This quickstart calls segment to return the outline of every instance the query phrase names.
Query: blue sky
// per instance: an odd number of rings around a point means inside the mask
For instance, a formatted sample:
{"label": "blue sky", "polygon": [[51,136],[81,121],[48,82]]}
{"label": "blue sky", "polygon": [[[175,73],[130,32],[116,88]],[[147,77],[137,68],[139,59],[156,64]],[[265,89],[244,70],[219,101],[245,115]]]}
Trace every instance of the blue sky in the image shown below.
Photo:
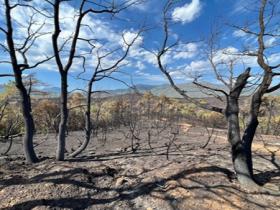
{"label": "blue sky", "polygon": [[[207,48],[206,41],[209,37],[209,33],[216,26],[220,32],[217,41],[220,46],[216,50],[214,59],[218,62],[234,59],[232,54],[238,54],[246,47],[254,50],[256,46],[255,39],[228,25],[232,24],[241,26],[257,17],[257,13],[246,9],[249,5],[251,9],[253,0],[181,0],[171,8],[169,14],[172,25],[170,29],[171,42],[178,38],[179,44],[173,52],[168,53],[163,60],[178,83],[190,82],[194,74],[201,74],[204,80],[213,83],[217,82],[213,76],[213,72],[207,59],[205,52]],[[142,33],[130,51],[129,55],[118,70],[119,74],[114,72],[113,76],[128,83],[158,85],[168,83],[158,69],[154,57],[150,52],[158,49],[163,38],[163,32],[161,27],[162,9],[166,1],[162,0],[147,0],[142,3],[129,8],[113,17],[107,14],[98,14],[87,17],[83,23],[92,26],[93,31],[84,27],[81,32],[81,36],[88,37],[95,39],[94,45],[98,47],[103,46],[101,51],[104,53],[122,46],[122,33],[127,41],[134,37],[142,24],[152,29]],[[31,72],[36,72],[36,78],[52,86],[59,87],[60,79],[54,62],[51,61],[40,66]],[[31,63],[53,53],[49,34],[39,39],[29,53]],[[70,35],[73,25],[73,15],[77,9],[75,4],[63,3],[61,10],[63,34],[64,38]],[[26,27],[24,23],[28,21],[29,10],[18,8],[13,12],[14,24],[16,29],[15,38],[19,43],[26,32]],[[69,89],[86,87],[85,81],[75,78],[82,70],[82,61],[76,59],[69,75]],[[260,72],[255,58],[238,56],[234,70],[236,75],[247,66],[251,66],[255,73]],[[125,87],[122,83],[107,78],[95,84],[95,89],[115,89]],[[267,56],[271,65],[280,61],[279,47],[274,39],[268,39],[267,43],[274,47]],[[86,72],[80,76],[86,79],[90,77],[92,70],[96,64],[96,55],[89,55]],[[111,64],[122,55],[124,50],[120,50],[103,61],[105,66]],[[0,73],[10,73],[11,67],[7,64],[0,63]],[[78,53],[90,50],[84,43],[79,42]],[[43,20],[47,22],[44,31],[51,32],[52,28],[51,20]],[[36,0],[32,3],[37,7],[44,7],[44,1]],[[227,70],[225,66],[220,66],[221,75],[227,76]],[[1,49],[0,54],[0,60],[8,60],[7,56]],[[6,83],[10,78],[0,78],[0,83]],[[2,33],[0,39],[1,43],[6,44]],[[42,21],[43,17],[37,16],[38,21]],[[3,27],[4,20],[1,14],[2,19],[0,23]],[[26,70],[25,74],[32,73]]]}

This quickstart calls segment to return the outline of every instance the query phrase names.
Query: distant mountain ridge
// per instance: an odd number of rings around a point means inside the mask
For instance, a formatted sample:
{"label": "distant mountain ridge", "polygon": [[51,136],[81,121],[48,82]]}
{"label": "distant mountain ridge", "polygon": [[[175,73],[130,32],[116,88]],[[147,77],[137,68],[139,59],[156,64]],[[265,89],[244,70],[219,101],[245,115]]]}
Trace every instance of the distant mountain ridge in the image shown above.
{"label": "distant mountain ridge", "polygon": [[[128,88],[124,89],[108,90],[107,92],[113,95],[120,95],[130,93],[137,91],[141,93],[143,93],[149,91],[153,94],[158,96],[163,95],[164,95],[171,98],[182,98],[182,96],[173,89],[170,84],[156,85],[147,85],[137,84],[139,85],[135,85],[136,89],[132,89]],[[196,85],[192,83],[186,83],[182,84],[178,84],[178,87],[186,91],[187,95],[194,98],[204,98],[213,97],[214,95],[213,93],[220,96],[222,95],[222,93],[210,91],[206,89],[199,87]],[[205,82],[202,83],[202,84],[209,87],[222,90],[228,93],[228,89],[223,85],[216,84]],[[254,91],[254,87],[249,89],[244,89],[242,95],[245,96],[251,95]],[[280,96],[280,90],[278,90],[268,95],[279,96]]]}
{"label": "distant mountain ridge", "polygon": [[[134,88],[127,88],[111,90],[103,91],[107,92],[107,96],[112,95],[120,95],[132,93],[136,92],[143,93],[144,93],[148,91],[157,96],[164,95],[168,97],[175,98],[181,98],[182,96],[175,91],[169,84],[155,85],[136,84]],[[194,84],[192,83],[186,83],[184,84],[179,84],[178,86],[184,90],[186,90],[188,95],[192,97],[200,98],[209,97],[207,93],[207,91],[202,92],[200,88]],[[207,85],[214,88],[219,88],[224,90],[226,89],[222,86],[212,84],[208,83],[210,84],[205,84]],[[106,92],[101,95],[106,96]]]}
{"label": "distant mountain ridge", "polygon": [[[171,98],[182,98],[182,96],[175,91],[169,84],[156,85],[138,84],[131,88],[123,88],[111,90],[105,90],[99,93],[96,97],[104,97],[120,95],[128,94],[137,92],[142,93],[148,92],[148,91],[157,96],[164,95]],[[183,83],[185,84],[180,84],[177,86],[186,91],[186,92],[190,97],[199,98],[211,97],[213,94],[205,89],[201,88],[196,85],[192,83]],[[58,87],[45,87],[41,89],[40,90],[47,93],[52,97],[58,97],[60,93],[60,88]],[[205,85],[214,88],[223,90],[227,92],[228,91],[225,86],[221,85],[204,82],[203,85]],[[253,89],[243,93],[243,96],[252,94],[253,90]],[[274,92],[269,95],[280,96],[280,90]],[[0,83],[0,92],[4,91],[4,85]],[[221,93],[218,94],[221,95]]]}

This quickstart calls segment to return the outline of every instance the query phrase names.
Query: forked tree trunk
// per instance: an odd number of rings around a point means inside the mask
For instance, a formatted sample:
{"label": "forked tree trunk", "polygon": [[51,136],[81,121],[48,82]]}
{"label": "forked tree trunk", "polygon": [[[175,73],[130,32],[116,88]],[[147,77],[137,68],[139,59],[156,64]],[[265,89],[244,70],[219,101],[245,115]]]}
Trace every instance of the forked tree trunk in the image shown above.
{"label": "forked tree trunk", "polygon": [[67,80],[67,74],[63,72],[61,72],[61,84],[60,111],[60,120],[57,146],[56,156],[56,160],[61,161],[63,161],[65,156],[65,149],[66,133],[67,127],[68,113],[67,100],[68,94],[67,85],[68,87]]}
{"label": "forked tree trunk", "polygon": [[240,133],[238,114],[238,112],[234,112],[233,109],[238,108],[237,99],[235,104],[231,101],[233,100],[229,100],[229,104],[231,111],[228,111],[227,119],[228,121],[228,140],[231,145],[231,151],[233,164],[235,172],[236,172],[237,178],[240,183],[244,188],[251,187],[251,185],[255,185],[255,182],[253,176],[253,169],[251,151],[251,144],[247,144],[243,141],[241,140]]}
{"label": "forked tree trunk", "polygon": [[257,119],[250,118],[244,133],[242,139],[240,134],[239,115],[239,99],[240,95],[246,84],[249,77],[250,69],[247,69],[244,73],[239,76],[227,99],[226,117],[228,122],[228,140],[231,146],[231,150],[232,156],[233,166],[237,176],[237,178],[243,188],[252,189],[256,189],[257,185],[254,179],[253,172],[253,167],[251,149],[253,139],[258,123]]}
{"label": "forked tree trunk", "polygon": [[235,86],[231,91],[227,100],[226,116],[229,124],[228,129],[228,139],[232,147],[232,158],[235,171],[237,175],[238,180],[243,188],[254,190],[258,188],[258,186],[254,178],[253,172],[252,149],[252,143],[259,123],[258,121],[258,117],[263,95],[265,94],[272,80],[272,73],[269,71],[265,74],[262,82],[257,90],[252,97],[249,114],[248,122],[245,129],[242,139],[240,135],[239,120],[238,116],[239,112],[238,102],[241,92],[245,86],[246,83],[249,76],[250,69],[246,71],[238,77]]}

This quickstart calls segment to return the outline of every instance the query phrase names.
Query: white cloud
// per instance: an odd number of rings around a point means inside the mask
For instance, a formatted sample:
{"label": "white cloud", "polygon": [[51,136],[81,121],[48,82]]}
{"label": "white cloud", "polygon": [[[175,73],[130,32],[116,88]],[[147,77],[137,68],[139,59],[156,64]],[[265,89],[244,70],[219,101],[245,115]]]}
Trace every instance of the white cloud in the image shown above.
{"label": "white cloud", "polygon": [[230,61],[240,59],[240,53],[238,49],[234,47],[230,46],[229,47],[219,50],[214,53],[213,61],[218,64],[219,63],[229,63]]}
{"label": "white cloud", "polygon": [[240,30],[236,30],[233,32],[233,36],[236,37],[245,37],[247,35],[244,31]]}
{"label": "white cloud", "polygon": [[186,66],[185,71],[190,72],[199,72],[204,71],[209,69],[209,62],[205,60],[196,60],[198,61],[193,61],[188,65]]}
{"label": "white cloud", "polygon": [[187,80],[190,78],[187,74],[180,70],[173,70],[175,71],[171,71],[170,74],[173,79],[182,80],[182,79]]}
{"label": "white cloud", "polygon": [[149,73],[139,70],[138,70],[134,73],[136,73],[136,76],[138,76],[146,80],[160,82],[166,82],[166,78],[164,77],[160,74],[153,74]]}
{"label": "white cloud", "polygon": [[193,58],[196,54],[197,56],[198,50],[198,45],[194,43],[189,43],[185,45],[179,45],[178,49],[175,50],[174,57],[176,59],[184,59]]}
{"label": "white cloud", "polygon": [[[182,44],[182,43],[168,51],[161,57],[161,61],[164,66],[168,65],[172,66],[176,63],[175,60],[178,61],[182,60],[191,59],[195,57],[198,54],[199,50],[199,44],[195,43]],[[134,58],[135,59],[143,61],[153,65],[154,67],[158,68],[158,63],[156,55],[154,53],[147,51],[136,45],[136,47],[132,47],[131,51],[130,52],[130,57]]]}
{"label": "white cloud", "polygon": [[[103,49],[99,51],[102,55],[121,46],[120,44],[122,40],[122,35],[121,31],[114,30],[110,21],[105,21],[104,19],[100,19],[98,15],[87,15],[83,20],[84,25],[81,28],[79,37],[89,39],[87,38],[98,40],[93,42],[96,48],[93,52],[94,53],[103,45]],[[50,18],[45,18],[42,14],[37,14],[33,17],[36,24],[31,28],[34,32],[44,23],[43,27],[40,31],[40,33],[48,33],[43,36],[41,36],[34,42],[32,47],[28,51],[27,55],[30,66],[31,65],[39,61],[44,59],[48,56],[52,56],[53,54],[52,44],[53,20]],[[60,20],[61,32],[59,38],[60,47],[65,40],[69,39],[69,43],[64,46],[64,49],[61,54],[63,64],[67,63],[67,58],[69,54],[70,45],[78,16],[77,17],[78,10],[68,3],[67,2],[63,2],[60,7]],[[27,7],[17,7],[12,10],[12,14],[14,29],[14,38],[16,43],[19,46],[23,44],[23,40],[27,37],[28,32],[27,30],[31,15],[35,12],[35,11]],[[89,52],[91,48],[87,42],[79,40],[77,44],[77,55],[82,53]],[[44,8],[45,10],[52,11],[52,9],[50,5],[44,1],[38,0],[32,1],[32,5],[38,9]],[[117,60],[121,54],[121,50],[103,60],[104,65],[108,66]],[[57,67],[53,58],[53,60],[43,64],[39,67],[48,70],[57,71]],[[81,70],[82,60],[76,58],[71,69],[73,71],[77,71]],[[125,39],[129,43],[135,34],[132,30],[127,32]],[[88,60],[88,64],[92,65],[97,64],[93,55],[87,56]],[[135,43],[140,44],[142,39],[140,36]],[[0,14],[3,15],[4,9],[2,6],[0,9]],[[18,54],[19,61],[22,61],[21,55]],[[1,60],[5,57],[1,54]]]}
{"label": "white cloud", "polygon": [[172,17],[174,21],[178,22],[182,22],[183,24],[191,22],[199,16],[202,8],[202,6],[200,2],[200,0],[192,0],[192,2],[190,3],[185,4],[184,6],[175,8],[172,14]]}
{"label": "white cloud", "polygon": [[136,65],[136,69],[137,68],[140,70],[144,70],[146,67],[141,61],[137,61],[135,67]]}
{"label": "white cloud", "polygon": [[[125,39],[121,41],[121,44],[125,46],[123,47],[126,47],[126,44],[131,44],[133,43],[133,47],[139,47],[143,42],[143,37],[139,35],[138,34],[138,33],[131,30],[129,31],[124,31],[123,34],[123,39]],[[134,43],[132,42],[134,41]],[[124,42],[126,43],[123,43]]]}
{"label": "white cloud", "polygon": [[264,43],[266,48],[271,47],[273,47],[275,43],[277,40],[275,37],[270,37],[264,41],[266,42]]}
{"label": "white cloud", "polygon": [[224,67],[224,69],[228,69],[229,64],[230,64],[232,61],[235,66],[240,65],[245,66],[256,67],[258,66],[256,57],[252,56],[248,56],[244,55],[243,54],[240,50],[232,46],[228,46],[228,47],[221,49],[215,52],[214,51],[214,55],[213,60],[216,65],[219,65]]}
{"label": "white cloud", "polygon": [[274,65],[278,65],[280,62],[280,53],[276,53],[271,55],[267,58],[270,66],[271,64],[273,66]]}

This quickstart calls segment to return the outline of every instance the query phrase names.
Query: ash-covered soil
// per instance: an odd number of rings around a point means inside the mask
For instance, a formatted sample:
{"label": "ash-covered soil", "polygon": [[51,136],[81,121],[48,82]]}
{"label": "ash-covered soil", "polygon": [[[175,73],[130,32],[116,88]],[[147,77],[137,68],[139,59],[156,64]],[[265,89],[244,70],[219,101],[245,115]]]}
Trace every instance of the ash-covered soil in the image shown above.
{"label": "ash-covered soil", "polygon": [[[42,162],[31,165],[25,164],[22,154],[20,141],[16,139],[8,156],[2,156],[0,160],[0,209],[114,209],[127,210],[131,209],[158,210],[193,209],[201,210],[206,209],[221,209],[225,210],[232,209],[280,209],[280,201],[279,196],[275,196],[264,193],[248,192],[240,188],[233,172],[229,147],[226,141],[226,133],[221,130],[215,132],[206,148],[202,148],[209,139],[205,128],[191,127],[181,123],[179,135],[166,130],[158,136],[152,134],[149,146],[147,130],[143,130],[135,141],[139,146],[134,153],[129,146],[131,142],[128,130],[124,128],[109,130],[105,140],[102,133],[95,137],[86,151],[77,158],[68,159],[63,162],[55,162],[54,157],[56,145],[55,135],[37,136],[35,141],[37,154],[41,156]],[[273,136],[257,136],[254,146],[254,165],[256,177],[268,187],[279,191],[280,183],[280,146],[278,138]],[[67,137],[67,151],[71,152],[83,138],[83,132],[74,132]],[[167,149],[171,140],[175,140],[170,147],[167,161]],[[1,144],[1,152],[7,145]]]}

